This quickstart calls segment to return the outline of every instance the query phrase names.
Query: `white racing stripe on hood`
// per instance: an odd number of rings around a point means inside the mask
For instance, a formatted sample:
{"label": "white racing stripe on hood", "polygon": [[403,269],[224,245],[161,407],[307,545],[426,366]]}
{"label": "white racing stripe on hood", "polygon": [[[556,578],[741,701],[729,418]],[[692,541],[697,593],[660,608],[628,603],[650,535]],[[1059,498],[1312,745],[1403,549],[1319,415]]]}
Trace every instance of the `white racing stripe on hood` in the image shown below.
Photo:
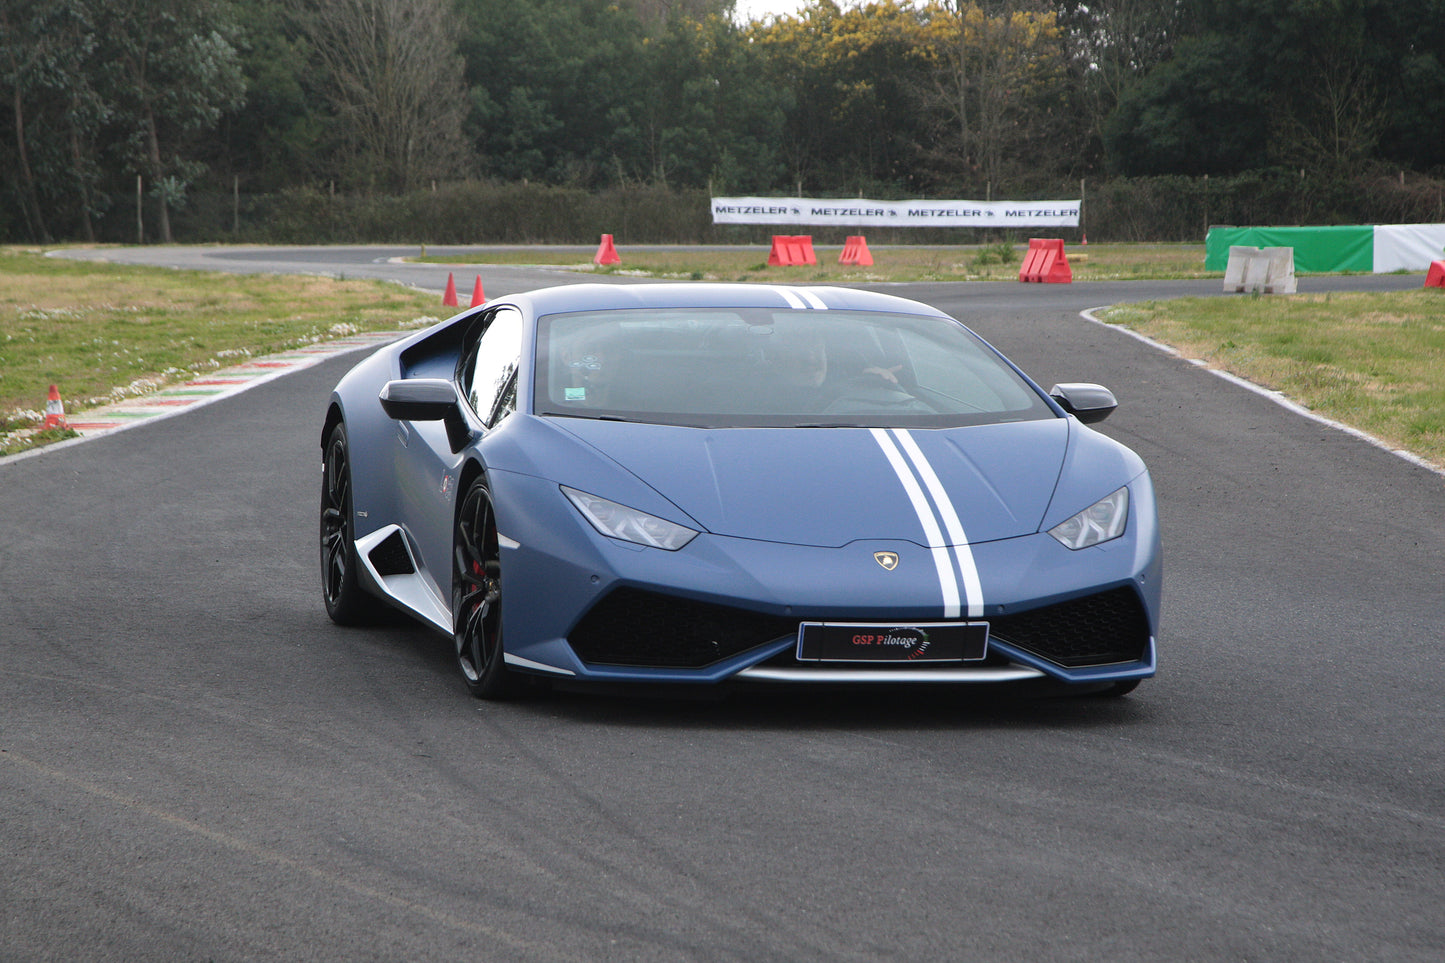
{"label": "white racing stripe on hood", "polygon": [[884,429],[869,429],[884,453],[908,496],[921,525],[938,574],[944,605],[944,618],[957,618],[960,614],[960,588],[958,579],[933,510],[902,454]]}
{"label": "white racing stripe on hood", "polygon": [[914,465],[931,497],[950,539],[962,578],[964,597],[968,602],[968,618],[980,618],[983,614],[981,583],[966,535],[955,508],[932,467],[909,432],[901,429],[893,429],[893,433]]}
{"label": "white racing stripe on hood", "polygon": [[[946,618],[959,618],[965,602],[969,619],[983,616],[982,588],[974,559],[958,514],[936,473],[911,434],[903,429],[883,429],[870,429],[871,433],[880,446],[907,494],[924,532],[939,577]],[[948,556],[951,543],[953,557]]]}

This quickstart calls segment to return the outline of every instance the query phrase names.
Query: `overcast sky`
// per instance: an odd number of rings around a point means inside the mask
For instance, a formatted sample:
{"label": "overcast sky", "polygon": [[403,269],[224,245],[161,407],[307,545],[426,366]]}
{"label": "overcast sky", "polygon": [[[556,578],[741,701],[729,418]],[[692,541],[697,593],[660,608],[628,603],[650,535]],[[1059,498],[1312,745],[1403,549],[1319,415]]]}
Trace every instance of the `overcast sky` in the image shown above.
{"label": "overcast sky", "polygon": [[744,22],[755,19],[760,19],[772,14],[784,13],[791,14],[796,13],[804,4],[807,0],[736,0],[735,9],[735,18],[737,22]]}

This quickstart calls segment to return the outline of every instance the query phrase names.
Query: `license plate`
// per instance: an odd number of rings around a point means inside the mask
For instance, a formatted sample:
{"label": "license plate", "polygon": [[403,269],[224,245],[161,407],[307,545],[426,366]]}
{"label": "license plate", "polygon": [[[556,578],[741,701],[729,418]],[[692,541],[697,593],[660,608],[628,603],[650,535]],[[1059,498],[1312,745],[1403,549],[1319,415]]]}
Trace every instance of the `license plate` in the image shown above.
{"label": "license plate", "polygon": [[986,658],[989,627],[988,622],[967,622],[919,623],[903,625],[805,622],[800,625],[796,657],[801,661],[887,663],[912,663],[978,661]]}

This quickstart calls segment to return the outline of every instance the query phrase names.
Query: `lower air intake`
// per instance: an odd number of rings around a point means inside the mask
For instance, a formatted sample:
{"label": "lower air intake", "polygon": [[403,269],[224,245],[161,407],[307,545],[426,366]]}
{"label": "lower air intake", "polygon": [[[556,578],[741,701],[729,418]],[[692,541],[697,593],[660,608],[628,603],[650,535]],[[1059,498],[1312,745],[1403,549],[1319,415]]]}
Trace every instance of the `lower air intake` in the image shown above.
{"label": "lower air intake", "polygon": [[592,664],[677,668],[701,668],[798,631],[798,619],[768,616],[729,607],[625,588],[612,592],[592,608],[569,635],[567,640],[582,661]]}
{"label": "lower air intake", "polygon": [[379,576],[384,577],[396,575],[412,574],[416,572],[402,534],[399,530],[394,532],[379,543],[369,552],[367,557]]}
{"label": "lower air intake", "polygon": [[1144,657],[1150,634],[1148,616],[1138,595],[1131,587],[1121,587],[1104,592],[1016,614],[990,617],[990,635],[1058,665],[1073,668],[1136,661]]}

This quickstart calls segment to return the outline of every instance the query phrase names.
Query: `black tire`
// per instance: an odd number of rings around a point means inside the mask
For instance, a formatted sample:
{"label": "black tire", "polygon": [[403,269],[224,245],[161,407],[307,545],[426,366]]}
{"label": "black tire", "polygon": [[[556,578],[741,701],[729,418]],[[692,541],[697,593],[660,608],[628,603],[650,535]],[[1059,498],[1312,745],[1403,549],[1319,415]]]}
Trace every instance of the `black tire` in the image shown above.
{"label": "black tire", "polygon": [[384,612],[381,603],[362,589],[357,579],[358,563],[354,540],[350,456],[344,424],[338,422],[328,437],[323,453],[323,476],[320,509],[320,555],[323,595],[328,616],[338,625],[357,625],[376,621]]}
{"label": "black tire", "polygon": [[490,492],[483,478],[479,477],[471,482],[462,500],[455,527],[452,590],[452,604],[457,663],[468,688],[475,697],[494,700],[513,697],[523,689],[525,682],[505,665],[502,635],[502,575],[495,514]]}

